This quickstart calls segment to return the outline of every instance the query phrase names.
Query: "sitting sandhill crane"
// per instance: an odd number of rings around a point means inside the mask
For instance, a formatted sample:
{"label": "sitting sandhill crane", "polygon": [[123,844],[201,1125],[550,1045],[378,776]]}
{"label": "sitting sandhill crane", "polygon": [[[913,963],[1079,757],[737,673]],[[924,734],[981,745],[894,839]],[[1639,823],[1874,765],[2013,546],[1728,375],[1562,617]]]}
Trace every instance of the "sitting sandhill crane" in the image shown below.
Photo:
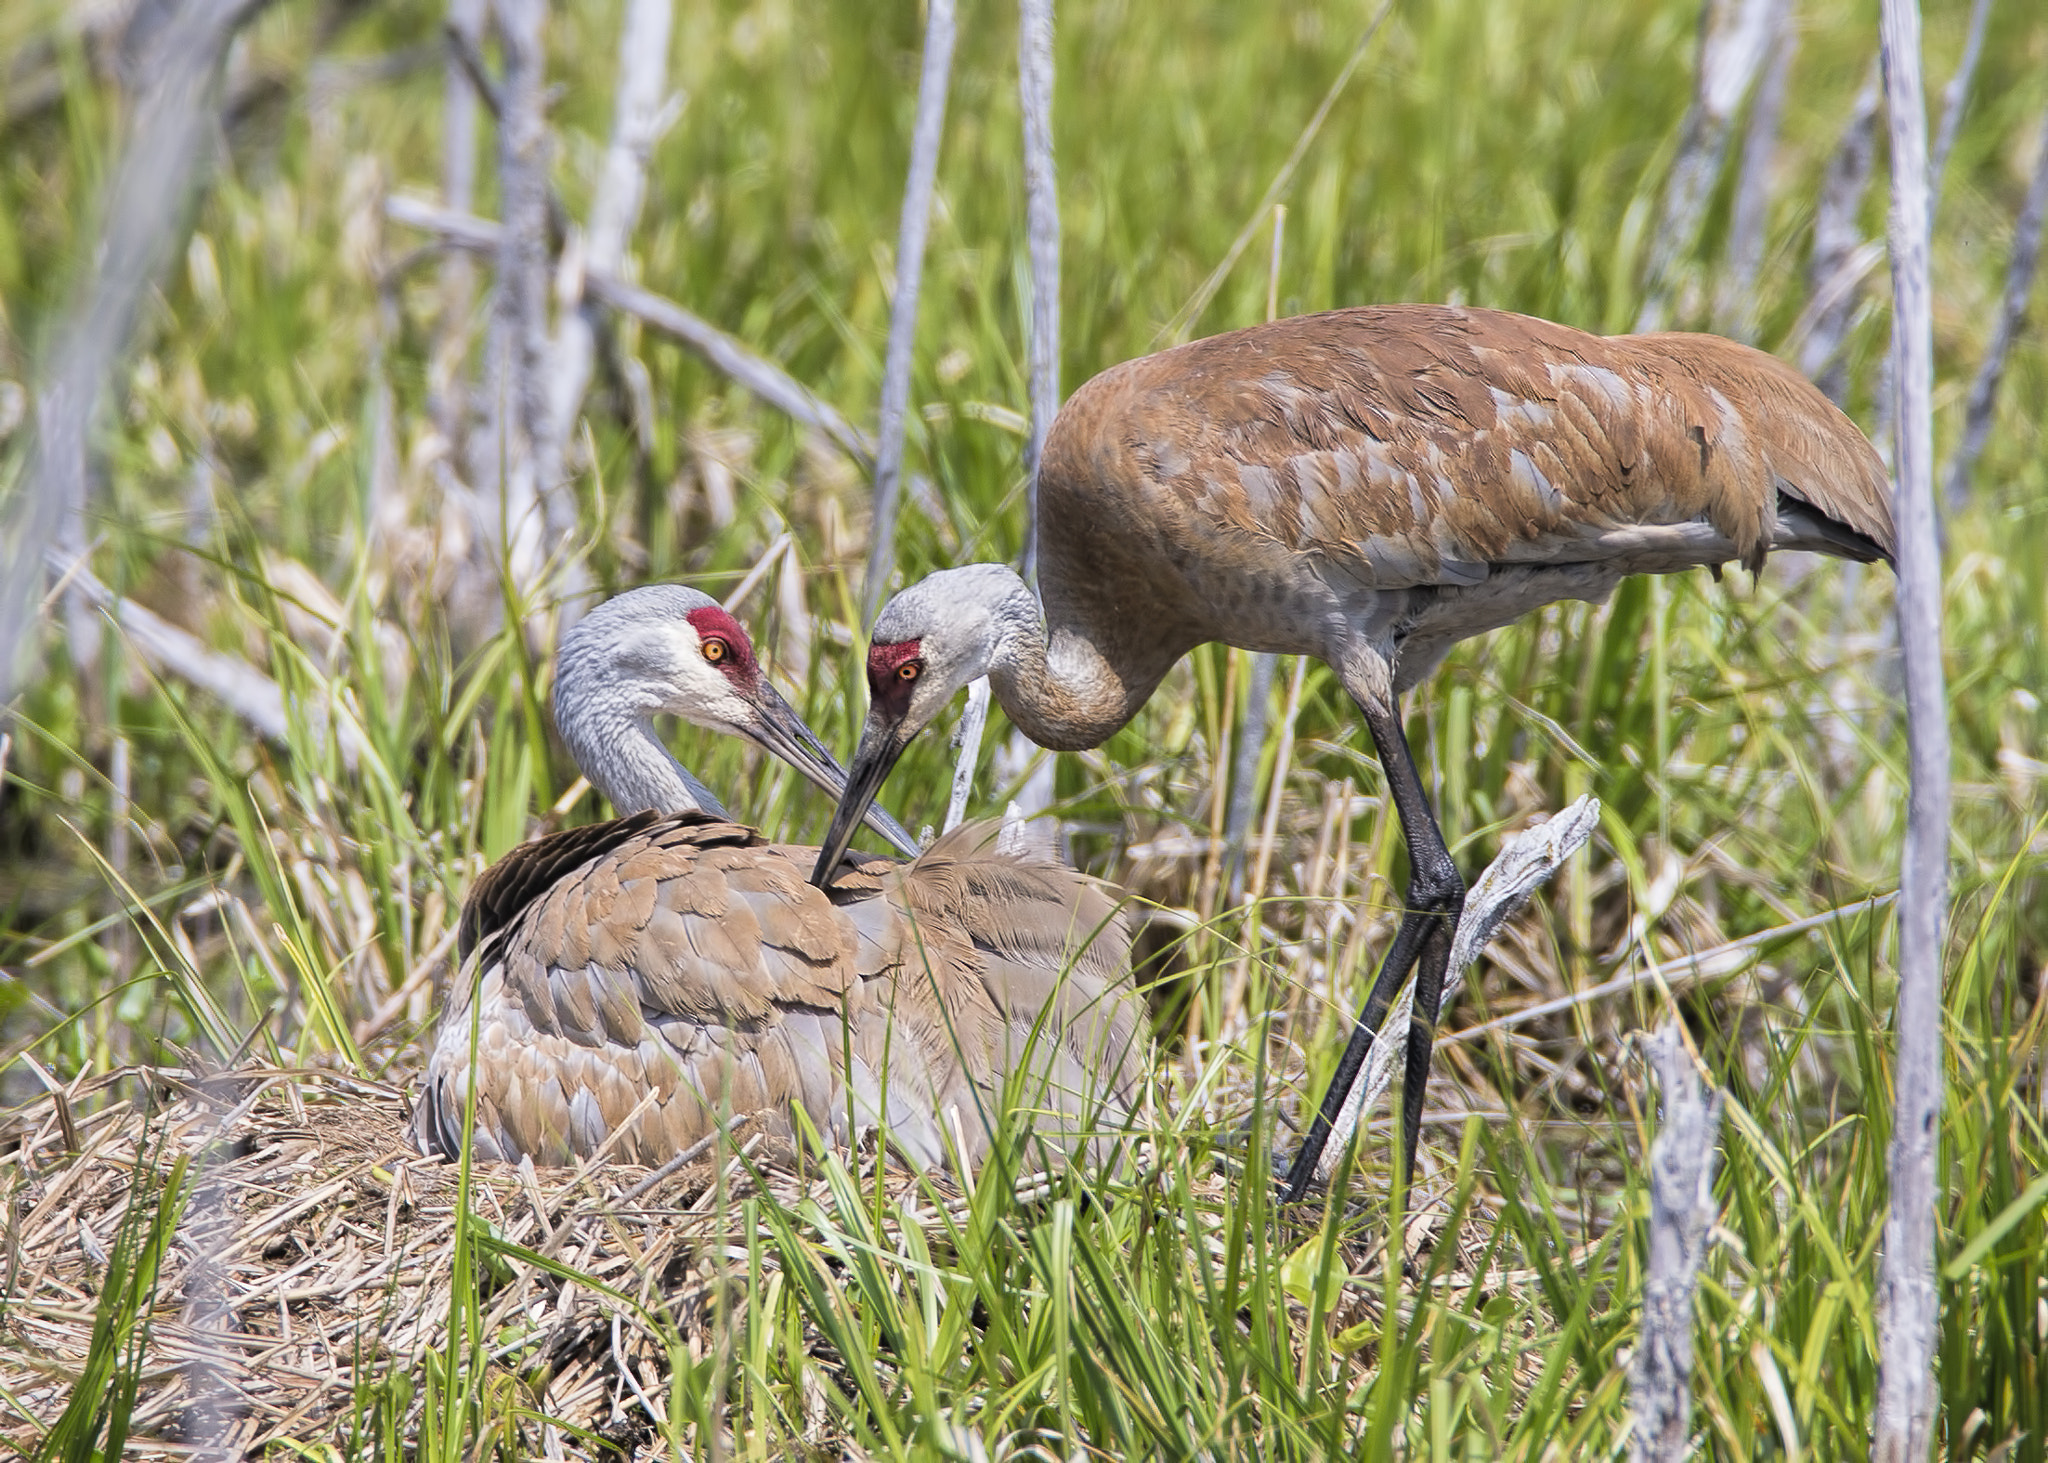
{"label": "sitting sandhill crane", "polygon": [[1297,1199],[1315,1175],[1329,1132],[1400,982],[1417,970],[1403,1091],[1403,1170],[1411,1178],[1444,972],[1464,893],[1405,739],[1397,697],[1435,669],[1454,644],[1560,599],[1602,602],[1623,576],[1740,562],[1756,571],[1772,549],[1804,549],[1856,560],[1891,559],[1895,534],[1884,466],[1856,426],[1806,380],[1772,357],[1722,338],[1684,333],[1603,338],[1513,313],[1398,304],[1312,314],[1205,339],[1116,366],[1086,383],[1061,409],[1045,444],[1039,491],[1039,600],[1007,567],[983,564],[942,571],[897,594],[877,617],[866,665],[873,703],[816,874],[828,875],[900,752],[961,687],[985,673],[1002,708],[1032,740],[1057,751],[1097,747],[1133,717],[1178,658],[1204,642],[1319,657],[1335,669],[1364,716],[1405,834],[1412,870],[1403,917],[1286,1185]]}
{"label": "sitting sandhill crane", "polygon": [[613,821],[561,831],[519,847],[484,873],[465,902],[459,933],[462,971],[434,1038],[412,1131],[424,1153],[459,1155],[471,1082],[476,1083],[473,1153],[485,1158],[558,1164],[607,1148],[621,1160],[655,1165],[733,1121],[751,1118],[791,1141],[808,1129],[839,1145],[880,1124],[900,1154],[921,1167],[984,1155],[998,1100],[1052,1110],[1033,1130],[1051,1141],[1119,1122],[1133,1098],[1142,1055],[1126,924],[1103,885],[1046,859],[992,851],[989,825],[951,831],[911,863],[850,857],[826,892],[805,882],[817,849],[778,845],[728,820],[652,731],[658,712],[751,737],[838,793],[844,775],[762,676],[744,631],[708,598],[674,585],[625,593],[596,608],[563,639],[554,696],[557,726],[581,769],[622,815]]}

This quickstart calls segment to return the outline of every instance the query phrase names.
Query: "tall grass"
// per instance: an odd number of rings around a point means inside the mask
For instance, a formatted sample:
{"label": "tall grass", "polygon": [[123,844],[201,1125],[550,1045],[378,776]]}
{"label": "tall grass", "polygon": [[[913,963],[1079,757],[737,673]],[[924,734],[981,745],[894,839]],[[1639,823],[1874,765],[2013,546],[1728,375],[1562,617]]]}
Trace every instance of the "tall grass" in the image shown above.
{"label": "tall grass", "polygon": [[[1342,687],[1311,664],[1284,758],[1278,688],[1260,775],[1285,787],[1256,921],[1204,892],[1204,849],[1248,675],[1217,647],[1194,654],[1130,730],[1056,772],[1075,852],[1159,905],[1146,939],[1172,992],[1148,1170],[1062,1177],[1030,1200],[985,1181],[939,1243],[834,1167],[830,1204],[743,1201],[716,1349],[671,1348],[668,1441],[766,1459],[809,1447],[918,1458],[1086,1445],[1107,1456],[1571,1457],[1620,1447],[1647,1206],[1639,1159],[1654,1121],[1626,1032],[1675,1010],[1731,1101],[1698,1325],[1695,1429],[1714,1456],[1860,1456],[1874,1387],[1873,1255],[1884,1217],[1893,945],[1883,917],[1859,916],[1446,1049],[1403,1266],[1384,1263],[1387,1132],[1369,1126],[1347,1203],[1284,1216],[1260,1180],[1299,1093],[1316,1090],[1390,927],[1404,859]],[[0,809],[0,1092],[34,1091],[24,1051],[58,1074],[243,1052],[404,1073],[470,879],[537,826],[601,815],[546,729],[546,655],[519,632],[451,626],[438,598],[449,556],[429,363],[441,325],[435,274],[379,212],[388,190],[434,188],[439,64],[374,72],[338,63],[437,46],[439,9],[423,2],[328,13],[304,0],[268,12],[239,56],[229,153],[105,424],[95,571],[281,682],[297,719],[287,747],[262,743],[206,699],[143,673],[117,640],[91,677],[52,653],[19,702]],[[1629,583],[1604,608],[1557,607],[1458,651],[1409,715],[1458,859],[1476,870],[1506,827],[1588,790],[1607,808],[1600,838],[1509,933],[1446,1030],[1469,1026],[1891,889],[1902,828],[1902,752],[1884,575],[1780,561],[1764,573]],[[1618,331],[1638,313],[1645,242],[1690,92],[1695,6],[1445,0],[1397,6],[1290,187],[1282,313],[1374,299],[1462,300]],[[2048,1457],[2048,1137],[2042,1133],[2048,654],[2048,351],[2022,337],[1972,502],[1950,525],[1946,603],[1957,748],[1940,1386],[1950,1456]],[[744,338],[859,421],[874,415],[920,31],[915,8],[729,2],[679,14],[675,66],[688,105],[653,157],[637,275]],[[1057,97],[1068,383],[1151,347],[1250,217],[1373,7],[1096,4],[1062,7]],[[676,576],[724,593],[786,532],[793,544],[742,612],[821,735],[847,747],[862,704],[851,669],[867,485],[691,357],[622,325],[614,359],[644,368],[659,410],[638,434],[623,372],[600,380],[576,460],[595,570],[608,586]],[[964,15],[913,379],[909,467],[935,487],[906,506],[901,572],[1019,551],[1026,271],[1011,12]],[[2001,5],[1947,182],[1936,260],[1938,430],[1951,435],[1984,341],[2048,77],[2048,20]],[[0,376],[27,384],[90,237],[121,104],[78,44],[58,42],[62,103],[9,124],[0,159]],[[1875,48],[1874,6],[1805,4],[1756,314],[1766,346],[1783,345],[1801,309],[1814,185]],[[426,1398],[426,1455],[532,1448],[532,1407],[473,1335],[431,1376],[364,1382],[354,1455],[394,1457]],[[550,25],[558,188],[577,214],[608,122],[617,5],[558,10]],[[822,830],[824,802],[743,748],[687,742],[684,757],[748,819],[794,839]],[[944,808],[943,745],[915,746],[886,796],[912,826]],[[1703,322],[1725,226],[1726,186],[1676,296],[1682,324]],[[1204,333],[1264,318],[1266,271],[1240,266],[1194,327]],[[1853,410],[1865,412],[1888,322],[1872,303],[1849,335]],[[1929,76],[1947,78],[1967,6],[1929,5]],[[0,17],[0,51],[52,32],[54,3]],[[373,363],[388,375],[395,436],[381,451]],[[370,507],[394,500],[404,524],[380,538]],[[117,818],[134,852],[109,870]]]}

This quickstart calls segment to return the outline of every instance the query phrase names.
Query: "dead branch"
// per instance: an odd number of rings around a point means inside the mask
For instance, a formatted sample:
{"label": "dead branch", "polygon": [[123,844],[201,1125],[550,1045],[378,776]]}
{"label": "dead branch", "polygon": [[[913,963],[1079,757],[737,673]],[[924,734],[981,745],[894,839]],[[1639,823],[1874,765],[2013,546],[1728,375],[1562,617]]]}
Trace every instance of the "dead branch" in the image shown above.
{"label": "dead branch", "polygon": [[892,569],[921,278],[955,42],[954,0],[930,0],[910,161],[899,227],[895,284],[879,409],[869,555],[862,593],[862,623],[873,621]]}
{"label": "dead branch", "polygon": [[1679,153],[1669,176],[1646,270],[1644,303],[1636,325],[1638,332],[1664,328],[1677,287],[1680,262],[1691,252],[1697,240],[1708,203],[1721,175],[1733,117],[1750,91],[1774,28],[1778,0],[1704,0],[1700,26],[1700,51],[1695,94],[1685,125]]}
{"label": "dead branch", "polygon": [[[865,471],[873,461],[873,445],[866,436],[798,381],[736,339],[671,300],[605,273],[590,269],[584,276],[585,295],[634,318],[683,346],[744,389],[805,427],[823,434]],[[397,223],[437,236],[444,244],[474,253],[495,253],[502,237],[499,224],[409,197],[396,196],[387,201],[387,216]]]}
{"label": "dead branch", "polygon": [[1556,998],[1528,1005],[1463,1030],[1439,1035],[1439,1045],[1471,1042],[1489,1034],[1517,1028],[1646,986],[1670,986],[1722,979],[1736,974],[1754,964],[1763,948],[1802,933],[1844,920],[1853,915],[1881,910],[1896,902],[1897,893],[1886,893],[1836,907],[1811,916],[1755,932],[1712,947],[1655,964],[1637,967],[1602,983]]}
{"label": "dead branch", "polygon": [[1930,196],[1930,232],[1939,207],[1941,188],[1947,162],[1956,140],[1982,50],[1991,0],[1973,0],[1963,51],[1956,71],[1944,89],[1942,114],[1930,162],[1928,184]]}
{"label": "dead branch", "polygon": [[1963,435],[1945,473],[1945,501],[1951,516],[1962,507],[1972,472],[1990,434],[1997,395],[2009,352],[2025,320],[2040,257],[2044,212],[2048,210],[2048,114],[2044,114],[2034,174],[2016,223],[2013,247],[2006,274],[2000,309],[1991,340],[1968,397]]}
{"label": "dead branch", "polygon": [[[1279,657],[1270,653],[1256,653],[1251,656],[1245,708],[1230,767],[1229,799],[1223,828],[1224,860],[1222,879],[1228,906],[1240,905],[1245,898],[1249,833],[1257,802],[1257,777],[1270,715],[1270,704]],[[1275,776],[1284,776],[1284,769],[1276,768]]]}
{"label": "dead branch", "polygon": [[1897,616],[1905,685],[1910,783],[1901,882],[1894,1119],[1888,1162],[1891,1194],[1879,1278],[1879,1375],[1872,1457],[1882,1463],[1904,1463],[1929,1457],[1934,1413],[1932,1374],[1938,1296],[1934,1268],[1939,1120],[1943,1091],[1941,1002],[1950,800],[1950,743],[1941,652],[1941,565],[1932,476],[1932,319],[1929,274],[1929,197],[1919,15],[1916,0],[1882,0],[1881,26],[1892,173],[1890,216],[1894,331],[1895,515],[1899,526]]}
{"label": "dead branch", "polygon": [[[175,245],[178,219],[208,159],[220,69],[231,38],[268,0],[186,0],[166,27],[107,198],[104,227],[58,339],[57,353],[36,401],[36,445],[26,480],[8,508],[0,562],[0,706],[10,700],[22,642],[28,637],[46,550],[57,542],[75,559],[85,549],[85,517],[90,499],[89,436],[101,393],[130,337],[141,300]],[[73,662],[82,669],[97,657],[98,625],[83,603],[70,598],[65,608]]]}
{"label": "dead branch", "polygon": [[1052,132],[1054,0],[1020,0],[1019,65],[1027,205],[1027,227],[1032,283],[1032,304],[1028,353],[1031,427],[1025,450],[1026,520],[1022,566],[1026,578],[1031,579],[1036,561],[1038,474],[1045,440],[1059,405],[1059,347],[1060,229]]}
{"label": "dead branch", "polygon": [[[1491,864],[1472,885],[1454,937],[1438,1013],[1450,1009],[1468,969],[1509,917],[1592,835],[1599,821],[1600,803],[1588,794],[1558,813],[1508,838]],[[1333,1127],[1317,1176],[1328,1181],[1367,1107],[1377,1102],[1391,1082],[1413,1014],[1413,983],[1400,994],[1373,1046]]]}
{"label": "dead branch", "polygon": [[956,759],[943,831],[950,831],[964,821],[985,732],[987,715],[992,693],[986,676],[969,682],[966,705],[952,738]]}
{"label": "dead branch", "polygon": [[1872,172],[1880,86],[1876,67],[1857,96],[1840,141],[1825,171],[1815,218],[1809,272],[1811,300],[1792,334],[1800,343],[1798,367],[1839,405],[1846,396],[1848,377],[1841,350],[1858,303],[1862,280],[1883,254],[1866,244],[1858,217]]}
{"label": "dead branch", "polygon": [[1795,0],[1770,0],[1769,58],[1756,89],[1744,135],[1730,225],[1726,267],[1716,308],[1717,329],[1746,343],[1754,343],[1757,331],[1756,283],[1764,255],[1768,222],[1771,176],[1792,62],[1797,52],[1798,31],[1795,22]]}
{"label": "dead branch", "polygon": [[1647,1036],[1644,1044],[1662,1095],[1663,1125],[1650,1148],[1651,1206],[1641,1327],[1632,1367],[1633,1426],[1629,1442],[1631,1459],[1678,1463],[1689,1457],[1694,1301],[1698,1271],[1715,1211],[1712,1187],[1715,1149],[1725,1094],[1705,1095],[1680,1027],[1674,1022]]}
{"label": "dead branch", "polygon": [[[246,662],[216,650],[136,602],[115,594],[80,561],[61,549],[50,549],[46,559],[65,586],[121,630],[127,642],[152,669],[206,692],[265,739],[286,750],[294,746],[292,714],[279,684]],[[343,766],[353,771],[366,747],[357,729],[348,718],[335,716],[323,697],[300,709],[303,723],[316,727],[332,724]]]}
{"label": "dead branch", "polygon": [[[466,63],[485,20],[487,0],[450,0],[447,25],[450,41],[444,76],[442,201],[451,209],[468,214],[474,207],[480,86]],[[429,397],[436,426],[455,461],[463,457],[466,434],[466,410],[458,384],[470,336],[470,315],[474,292],[474,263],[467,251],[445,251],[440,268],[440,319],[429,374]]]}
{"label": "dead branch", "polygon": [[[668,118],[665,102],[666,65],[673,19],[673,0],[629,0],[621,31],[618,81],[612,131],[579,254],[572,234],[553,349],[549,381],[550,445],[554,460],[542,464],[542,483],[564,479],[563,445],[575,431],[595,359],[597,319],[585,295],[587,270],[620,274],[644,198],[647,162]],[[558,565],[563,629],[575,621],[588,577],[580,558],[571,556]],[[548,520],[549,535],[559,544],[572,542],[575,528],[575,497],[567,481],[558,481]],[[558,520],[567,516],[567,538]]]}
{"label": "dead branch", "polygon": [[493,408],[501,425],[499,472],[505,509],[501,525],[513,586],[524,597],[540,591],[551,547],[571,543],[578,527],[573,495],[562,481],[562,444],[553,419],[548,386],[548,287],[552,264],[548,233],[548,168],[551,149],[544,115],[545,61],[544,40],[545,0],[493,0],[505,60],[498,155],[504,221],[498,256],[496,328],[505,375],[492,387]]}

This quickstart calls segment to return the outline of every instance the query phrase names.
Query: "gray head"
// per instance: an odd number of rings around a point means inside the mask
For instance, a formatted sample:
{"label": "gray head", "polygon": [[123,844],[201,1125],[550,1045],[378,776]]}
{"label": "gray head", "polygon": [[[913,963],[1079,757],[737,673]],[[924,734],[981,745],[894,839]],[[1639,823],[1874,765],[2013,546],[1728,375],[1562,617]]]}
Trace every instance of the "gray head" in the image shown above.
{"label": "gray head", "polygon": [[1041,633],[1039,601],[1017,574],[1005,566],[985,563],[939,571],[897,593],[877,616],[866,663],[871,704],[836,815],[820,855],[813,882],[825,881],[837,864],[851,833],[905,748],[962,689],[1000,664],[1018,638]]}
{"label": "gray head", "polygon": [[[844,789],[844,772],[767,679],[744,629],[711,597],[681,585],[654,585],[628,591],[596,606],[564,636],[558,655],[553,701],[557,725],[579,767],[622,813],[647,809],[724,813],[717,800],[667,753],[651,729],[653,715],[670,714],[695,725],[747,738],[779,757],[836,798]],[[916,852],[914,843],[884,813],[874,825],[907,852]]]}
{"label": "gray head", "polygon": [[1020,633],[1027,634],[1039,625],[1040,609],[1035,595],[1015,572],[1003,565],[986,563],[939,571],[897,593],[881,610],[872,633],[866,668],[871,698],[868,728],[874,728],[878,715],[888,720],[899,748],[929,725],[956,694],[974,680],[989,673]]}

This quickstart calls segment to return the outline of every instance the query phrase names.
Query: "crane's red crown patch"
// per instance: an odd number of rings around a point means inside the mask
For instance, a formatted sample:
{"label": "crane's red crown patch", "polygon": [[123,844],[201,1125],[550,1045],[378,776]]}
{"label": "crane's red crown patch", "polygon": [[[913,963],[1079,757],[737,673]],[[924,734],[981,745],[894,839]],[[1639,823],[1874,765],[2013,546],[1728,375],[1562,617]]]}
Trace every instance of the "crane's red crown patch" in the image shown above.
{"label": "crane's red crown patch", "polygon": [[905,663],[918,658],[921,653],[921,639],[912,639],[892,644],[875,643],[871,645],[867,659],[867,672],[872,694],[880,695],[880,688],[894,683],[897,670]]}
{"label": "crane's red crown patch", "polygon": [[686,618],[703,640],[715,638],[725,641],[731,652],[730,657],[718,667],[730,676],[742,676],[749,680],[758,678],[759,670],[751,643],[746,633],[732,616],[720,607],[706,606],[688,612]]}

